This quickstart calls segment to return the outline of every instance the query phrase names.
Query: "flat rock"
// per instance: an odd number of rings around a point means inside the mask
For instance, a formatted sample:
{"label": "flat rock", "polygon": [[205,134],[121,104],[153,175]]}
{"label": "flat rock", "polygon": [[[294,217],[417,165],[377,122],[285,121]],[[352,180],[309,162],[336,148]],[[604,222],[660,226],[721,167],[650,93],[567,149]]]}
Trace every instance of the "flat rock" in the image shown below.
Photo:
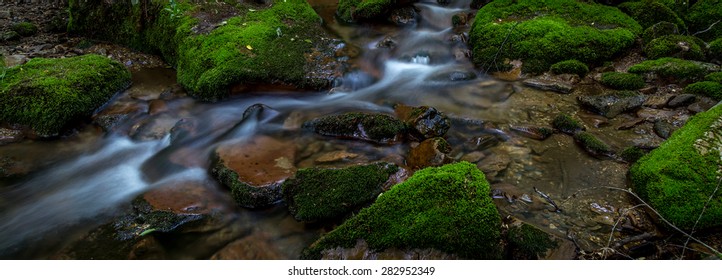
{"label": "flat rock", "polygon": [[550,79],[530,78],[532,79],[527,79],[522,82],[525,86],[542,90],[558,92],[558,93],[569,94],[574,88],[572,84],[564,81]]}
{"label": "flat rock", "polygon": [[477,167],[488,177],[495,177],[500,172],[506,170],[511,162],[511,158],[508,154],[504,153],[493,153],[477,163]]}
{"label": "flat rock", "polygon": [[347,151],[332,151],[334,152],[330,152],[322,154],[317,158],[315,160],[316,163],[328,163],[346,160],[351,159],[353,159],[359,156],[358,154],[346,152]]}
{"label": "flat rock", "polygon": [[432,166],[439,166],[451,162],[451,159],[448,154],[451,150],[451,148],[444,138],[437,137],[425,140],[415,147],[410,150],[407,160],[409,167],[414,168],[422,168]]}
{"label": "flat rock", "polygon": [[696,101],[696,96],[692,94],[681,94],[676,96],[675,96],[671,99],[668,101],[667,106],[671,108],[675,108],[689,105]]}
{"label": "flat rock", "polygon": [[609,118],[612,118],[623,112],[634,110],[642,106],[647,98],[643,95],[611,94],[610,95],[592,96],[579,96],[577,99],[581,105],[590,109],[597,113]]}

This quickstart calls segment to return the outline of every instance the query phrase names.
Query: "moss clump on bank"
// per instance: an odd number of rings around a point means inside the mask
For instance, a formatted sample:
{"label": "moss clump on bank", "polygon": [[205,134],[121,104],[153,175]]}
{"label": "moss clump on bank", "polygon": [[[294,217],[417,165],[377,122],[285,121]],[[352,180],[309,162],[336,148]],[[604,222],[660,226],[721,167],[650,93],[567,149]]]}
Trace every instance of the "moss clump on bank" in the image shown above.
{"label": "moss clump on bank", "polygon": [[394,8],[398,6],[397,1],[387,0],[340,0],[337,9],[337,15],[344,21],[348,23],[373,19],[380,18],[384,16]]}
{"label": "moss clump on bank", "polygon": [[705,60],[705,56],[703,46],[705,46],[704,42],[692,36],[672,35],[667,35],[652,40],[644,47],[644,51],[648,59],[656,59],[666,57],[674,57],[693,60]]}
{"label": "moss clump on bank", "polygon": [[396,165],[383,163],[361,165],[338,169],[311,168],[299,170],[294,177],[286,180],[282,186],[282,193],[291,213],[296,220],[310,222],[326,220],[340,217],[375,200],[383,190],[384,184],[392,174],[396,173],[399,169]]}
{"label": "moss clump on bank", "polygon": [[602,74],[600,82],[604,85],[613,89],[622,90],[636,90],[644,87],[645,85],[644,79],[639,75],[635,74],[616,72],[607,72]]}
{"label": "moss clump on bank", "polygon": [[430,167],[418,171],[406,181],[393,187],[378,198],[375,203],[324,236],[304,251],[302,258],[319,259],[323,250],[339,247],[353,248],[359,239],[365,240],[371,250],[380,250],[391,248],[407,249],[420,248],[431,248],[471,259],[499,259],[501,251],[499,247],[501,220],[496,208],[489,195],[490,188],[482,172],[474,165],[467,162],[463,162],[439,167]]}
{"label": "moss clump on bank", "polygon": [[716,100],[722,100],[722,86],[719,82],[707,81],[699,82],[687,85],[684,89],[684,93],[691,94],[706,96],[710,97]]}
{"label": "moss clump on bank", "polygon": [[383,143],[395,142],[408,131],[406,124],[402,121],[390,116],[381,114],[361,113],[347,113],[345,114],[321,117],[304,123],[304,127],[308,128],[321,135],[345,138],[350,138]]}
{"label": "moss clump on bank", "polygon": [[642,38],[645,44],[648,43],[657,38],[668,35],[676,35],[680,33],[680,31],[677,25],[673,23],[665,21],[662,21],[645,29],[642,35]]}
{"label": "moss clump on bank", "polygon": [[633,66],[628,69],[629,73],[643,74],[648,73],[652,73],[657,75],[662,78],[668,79],[672,79],[684,82],[691,82],[700,80],[707,74],[718,70],[719,66],[675,58],[662,58],[655,60],[648,60]]}
{"label": "moss clump on bank", "polygon": [[584,130],[584,126],[579,122],[570,116],[566,114],[559,114],[554,118],[552,122],[552,126],[556,129],[568,134],[575,134],[576,132]]}
{"label": "moss clump on bank", "polygon": [[550,236],[549,234],[533,226],[527,224],[523,224],[520,226],[510,228],[507,234],[507,238],[510,254],[516,259],[538,259],[544,255],[548,250],[554,248],[558,244]]}
{"label": "moss clump on bank", "polygon": [[722,62],[722,37],[710,42],[708,50],[709,56],[709,58],[713,60],[717,60],[718,62]]}
{"label": "moss clump on bank", "polygon": [[86,55],[69,58],[55,59],[35,58],[23,65],[9,68],[4,78],[0,82],[0,121],[28,126],[40,134],[48,136],[58,134],[75,122],[90,117],[95,110],[107,102],[115,93],[126,88],[130,83],[130,73],[124,66],[105,57],[97,55]]}
{"label": "moss clump on bank", "polygon": [[[722,144],[719,139],[722,134],[722,106],[718,105],[707,111],[694,116],[680,129],[659,147],[640,159],[630,170],[630,176],[635,192],[670,222],[685,230],[690,230],[695,224],[709,198],[717,186],[719,181],[721,160],[720,155]],[[722,225],[722,197],[718,193],[710,202],[695,229],[699,230]]]}
{"label": "moss clump on bank", "polygon": [[633,18],[644,28],[646,28],[663,21],[671,22],[684,30],[686,26],[683,20],[671,9],[658,1],[650,0],[643,0],[641,1],[632,1],[623,3],[618,6],[621,10],[629,15]]}
{"label": "moss clump on bank", "polygon": [[549,69],[555,74],[576,74],[580,77],[584,77],[589,71],[588,66],[584,63],[580,61],[571,59],[573,60],[566,60],[558,62],[552,65]]}
{"label": "moss clump on bank", "polygon": [[38,29],[36,25],[32,23],[28,22],[22,22],[14,24],[11,27],[12,30],[21,36],[26,37],[31,36],[37,33]]}
{"label": "moss clump on bank", "polygon": [[704,79],[705,81],[709,81],[713,82],[722,83],[722,72],[714,72],[716,73],[712,73],[705,76]]}
{"label": "moss clump on bank", "polygon": [[497,0],[486,5],[480,9],[470,32],[470,42],[473,52],[473,62],[487,72],[505,68],[506,61],[520,59],[523,63],[523,71],[535,73],[546,71],[554,63],[565,60],[575,59],[588,64],[597,64],[610,59],[626,50],[633,45],[635,37],[642,32],[642,27],[631,18],[615,8],[602,5],[571,0],[547,0],[543,1],[523,0],[516,1],[508,0]]}
{"label": "moss clump on bank", "polygon": [[722,23],[713,24],[721,19],[722,19],[722,2],[719,0],[699,0],[687,10],[685,14],[685,18],[688,24],[690,35],[704,30],[708,31],[700,33],[696,35],[705,40],[711,40],[722,37]]}

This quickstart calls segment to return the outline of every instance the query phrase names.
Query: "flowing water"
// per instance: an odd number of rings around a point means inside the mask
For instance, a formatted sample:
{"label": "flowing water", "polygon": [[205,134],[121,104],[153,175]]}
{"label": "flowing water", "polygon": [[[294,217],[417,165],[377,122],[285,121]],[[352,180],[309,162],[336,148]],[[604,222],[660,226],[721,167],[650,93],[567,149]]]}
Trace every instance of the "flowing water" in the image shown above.
{"label": "flowing water", "polygon": [[[260,210],[243,209],[234,205],[227,189],[215,182],[208,172],[213,152],[220,145],[268,137],[294,150],[293,167],[335,166],[386,160],[403,166],[410,144],[378,145],[357,141],[333,139],[316,135],[301,128],[302,122],[319,116],[345,112],[373,112],[393,114],[393,104],[432,106],[451,117],[455,124],[445,137],[454,148],[451,154],[456,160],[480,150],[486,158],[498,156],[506,167],[488,178],[496,187],[520,198],[526,195],[531,202],[495,200],[502,211],[563,237],[573,233],[582,247],[593,248],[603,245],[621,209],[632,206],[623,193],[604,189],[608,187],[625,188],[626,165],[612,160],[601,160],[588,156],[568,135],[556,134],[543,142],[512,134],[510,125],[547,125],[560,112],[573,113],[579,110],[573,96],[528,89],[518,83],[498,80],[477,71],[470,62],[463,34],[470,27],[451,28],[451,16],[463,12],[471,12],[468,1],[455,1],[444,7],[433,1],[422,1],[414,5],[418,12],[415,22],[405,25],[343,26],[332,21],[333,1],[310,1],[325,19],[330,30],[338,34],[351,46],[359,49],[359,56],[351,59],[353,67],[330,92],[250,92],[213,104],[198,102],[186,96],[175,83],[173,71],[168,69],[147,69],[135,72],[133,86],[114,99],[96,118],[120,116],[109,132],[103,132],[98,126],[88,125],[72,136],[50,141],[27,141],[0,146],[0,159],[12,160],[15,167],[36,170],[25,176],[0,183],[0,254],[6,258],[62,258],[68,251],[67,247],[128,208],[134,197],[154,191],[178,188],[202,193],[203,205],[224,218],[207,228],[174,235],[172,241],[163,241],[164,258],[194,259],[208,258],[223,247],[236,241],[245,251],[272,252],[266,255],[250,254],[248,258],[295,258],[328,228],[295,222],[282,205]],[[618,149],[635,141],[636,133],[609,128],[599,130],[599,136]],[[333,151],[344,151],[357,155],[340,163],[325,163],[317,160],[319,156]],[[534,191],[534,187],[554,198],[564,211],[555,213]],[[380,47],[378,43],[388,37],[396,43],[394,48]],[[480,139],[491,138],[500,143],[487,147],[479,144]],[[76,252],[73,256],[81,258],[94,257]],[[199,204],[190,197],[188,205]],[[256,108],[244,116],[248,107]]]}

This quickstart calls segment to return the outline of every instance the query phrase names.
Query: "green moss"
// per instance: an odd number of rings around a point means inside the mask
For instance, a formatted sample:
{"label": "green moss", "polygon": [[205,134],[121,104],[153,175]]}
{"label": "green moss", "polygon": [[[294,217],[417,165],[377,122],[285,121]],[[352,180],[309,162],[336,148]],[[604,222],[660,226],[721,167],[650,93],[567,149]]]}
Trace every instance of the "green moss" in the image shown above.
{"label": "green moss", "polygon": [[344,21],[348,23],[359,21],[361,21],[383,17],[395,7],[396,7],[398,2],[390,0],[339,0],[337,11],[337,15]]}
{"label": "green moss", "polygon": [[676,35],[680,33],[679,29],[677,25],[673,23],[665,21],[663,21],[649,27],[645,29],[642,35],[642,39],[643,39],[645,43],[651,42],[653,40],[660,37],[668,35]]}
{"label": "green moss", "polygon": [[523,224],[520,226],[510,228],[507,235],[507,239],[512,256],[516,259],[537,259],[551,249],[558,245],[550,236],[549,234],[533,226],[527,224]]}
{"label": "green moss", "polygon": [[628,72],[637,74],[654,73],[662,78],[673,79],[681,81],[697,81],[703,78],[707,74],[714,71],[720,67],[714,66],[692,61],[684,60],[676,58],[662,58],[655,60],[648,60],[633,66],[627,70]]}
{"label": "green moss", "polygon": [[380,163],[376,164],[361,165],[338,169],[311,168],[299,170],[294,177],[285,181],[282,186],[282,193],[291,213],[296,220],[312,222],[337,218],[347,214],[352,211],[374,201],[383,190],[384,184],[392,174],[398,171],[398,166],[391,164]]}
{"label": "green moss", "polygon": [[265,186],[252,186],[241,181],[237,173],[231,169],[228,168],[225,163],[218,158],[218,155],[215,155],[214,164],[211,170],[212,175],[222,184],[231,190],[231,196],[239,207],[260,208],[267,207],[278,202],[281,198],[281,187],[280,183],[276,183]]}
{"label": "green moss", "polygon": [[716,100],[722,100],[722,84],[718,82],[708,81],[699,82],[687,85],[684,89],[684,92],[688,94],[692,94],[706,96],[710,97]]}
{"label": "green moss", "polygon": [[574,139],[587,151],[594,155],[609,155],[613,153],[613,150],[605,143],[600,140],[592,134],[587,132],[579,132],[574,135]]}
{"label": "green moss", "polygon": [[28,22],[21,22],[19,23],[13,24],[11,27],[12,30],[21,36],[25,37],[30,36],[31,36],[37,33],[38,29],[36,25],[32,23]]}
{"label": "green moss", "polygon": [[708,50],[710,60],[711,59],[719,61],[717,62],[722,62],[722,37],[710,42]]}
{"label": "green moss", "polygon": [[304,123],[304,127],[309,128],[322,135],[347,138],[354,138],[384,143],[397,141],[395,140],[407,131],[407,125],[402,121],[390,116],[381,114],[359,113],[347,113],[345,114],[323,117]]}
{"label": "green moss", "polygon": [[722,72],[714,72],[716,73],[712,73],[705,76],[704,79],[705,81],[709,81],[713,82],[722,83]]}
{"label": "green moss", "polygon": [[694,34],[701,31],[710,29],[707,31],[696,35],[705,40],[710,40],[722,37],[722,24],[718,23],[712,26],[715,22],[719,21],[722,17],[722,1],[718,0],[699,0],[686,12],[685,19],[687,20],[690,33]]}
{"label": "green moss", "polygon": [[584,77],[589,71],[588,66],[584,63],[580,61],[576,60],[563,60],[565,61],[558,62],[552,65],[549,69],[555,74],[576,74],[580,76],[580,77]]}
{"label": "green moss", "polygon": [[704,60],[705,58],[704,49],[700,46],[705,46],[704,42],[703,42],[697,38],[691,36],[673,35],[667,35],[652,40],[644,47],[644,51],[648,59],[656,59],[666,57],[674,57],[693,60]]}
{"label": "green moss", "polygon": [[642,88],[646,85],[645,84],[644,80],[640,75],[627,73],[615,72],[607,72],[602,74],[600,82],[602,84],[613,89],[624,90],[634,90]]}
{"label": "green moss", "polygon": [[352,248],[359,239],[364,239],[372,250],[381,250],[389,248],[430,248],[472,259],[496,259],[500,257],[500,217],[489,195],[490,188],[482,172],[474,165],[467,162],[462,162],[438,167],[430,167],[418,171],[406,181],[393,187],[378,198],[375,203],[321,238],[303,253],[303,258],[320,258],[322,250],[338,247]]}
{"label": "green moss", "polygon": [[623,160],[630,163],[634,163],[635,162],[645,155],[646,153],[645,151],[639,148],[634,146],[629,146],[631,147],[626,148],[622,151],[620,155]]}
{"label": "green moss", "polygon": [[[722,116],[722,106],[716,106],[711,109],[693,116],[687,123],[659,147],[640,159],[630,170],[630,176],[635,192],[670,222],[685,230],[691,229],[702,212],[705,204],[718,184],[720,174],[719,167],[722,162],[719,151],[721,144],[717,137],[722,131],[719,121]],[[722,225],[722,197],[718,193],[710,202],[695,229],[699,230]]]}
{"label": "green moss", "polygon": [[618,6],[621,10],[634,18],[644,29],[660,22],[665,21],[673,23],[684,30],[686,30],[686,26],[683,20],[671,9],[658,1],[650,0],[641,0],[643,1],[625,2]]}
{"label": "green moss", "polygon": [[570,116],[566,114],[559,114],[553,119],[552,124],[553,127],[565,133],[569,134],[573,134],[579,131],[584,130],[584,126],[576,120]]}
{"label": "green moss", "polygon": [[99,107],[105,103],[117,92],[127,87],[130,82],[130,74],[124,66],[105,57],[97,55],[86,55],[69,58],[57,59],[48,59],[36,58],[23,65],[7,69],[6,77],[0,82],[0,120],[11,123],[26,125],[43,135],[55,135],[74,122],[88,117]]}
{"label": "green moss", "polygon": [[524,62],[522,70],[526,72],[543,72],[556,62],[573,59],[589,64],[601,63],[623,52],[633,45],[635,36],[641,33],[642,29],[635,21],[615,8],[602,5],[571,0],[547,0],[543,1],[525,0],[496,0],[479,9],[470,33],[470,42],[472,46],[474,63],[484,70],[496,70],[508,60],[520,59]]}

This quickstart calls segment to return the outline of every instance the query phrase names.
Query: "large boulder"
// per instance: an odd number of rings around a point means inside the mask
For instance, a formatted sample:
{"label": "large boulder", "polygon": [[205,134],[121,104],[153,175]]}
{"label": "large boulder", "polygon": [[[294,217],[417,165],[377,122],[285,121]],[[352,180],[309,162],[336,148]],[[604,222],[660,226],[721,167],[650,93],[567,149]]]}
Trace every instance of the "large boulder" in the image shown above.
{"label": "large boulder", "polygon": [[509,60],[519,60],[523,62],[522,71],[535,73],[546,71],[554,63],[571,59],[575,59],[588,64],[598,64],[608,60],[630,48],[634,43],[635,37],[642,33],[642,27],[634,20],[616,8],[593,3],[571,0],[496,0],[482,7],[477,14],[470,33],[470,42],[473,52],[473,62],[484,71],[497,71],[510,69]]}
{"label": "large boulder", "polygon": [[[722,225],[722,197],[718,192],[716,196],[712,196],[720,181],[722,160],[722,105],[718,105],[707,111],[694,116],[680,129],[658,148],[640,159],[630,170],[630,176],[635,192],[659,212],[662,216],[675,225],[683,229],[690,230],[696,225],[696,229],[702,229]],[[709,199],[709,204],[705,206]]]}
{"label": "large boulder", "polygon": [[70,58],[52,59],[35,58],[25,64],[9,68],[4,78],[0,80],[0,122],[19,124],[32,128],[36,133],[46,136],[57,135],[75,123],[89,118],[95,110],[103,105],[116,93],[126,88],[131,82],[129,71],[121,64],[99,55],[85,55]]}
{"label": "large boulder", "polygon": [[396,249],[434,249],[469,259],[500,259],[500,230],[501,222],[499,214],[491,198],[489,185],[484,176],[474,164],[463,162],[444,166],[427,168],[418,171],[406,181],[393,187],[378,198],[375,203],[324,236],[305,250],[302,257],[315,259],[324,257],[328,253],[339,247],[350,248],[356,246],[358,240],[364,240],[371,250],[380,251]]}
{"label": "large boulder", "polygon": [[147,0],[83,1],[70,1],[71,20],[68,27],[71,32],[124,44],[142,50],[161,54],[166,61],[177,68],[178,82],[196,98],[213,101],[223,98],[236,91],[243,91],[254,85],[273,85],[287,88],[318,89],[330,86],[332,77],[316,74],[335,71],[318,71],[321,62],[315,57],[326,53],[335,46],[321,26],[321,19],[306,1],[298,0],[276,1],[270,5],[259,5],[251,3],[239,3],[229,4],[223,1],[175,2]]}
{"label": "large boulder", "polygon": [[309,222],[313,222],[337,218],[368,204],[374,201],[384,189],[386,183],[391,175],[399,171],[398,165],[384,163],[377,163],[378,164],[359,165],[336,169],[320,168],[312,168],[299,170],[293,178],[286,180],[282,186],[282,193],[291,213],[297,220]]}

